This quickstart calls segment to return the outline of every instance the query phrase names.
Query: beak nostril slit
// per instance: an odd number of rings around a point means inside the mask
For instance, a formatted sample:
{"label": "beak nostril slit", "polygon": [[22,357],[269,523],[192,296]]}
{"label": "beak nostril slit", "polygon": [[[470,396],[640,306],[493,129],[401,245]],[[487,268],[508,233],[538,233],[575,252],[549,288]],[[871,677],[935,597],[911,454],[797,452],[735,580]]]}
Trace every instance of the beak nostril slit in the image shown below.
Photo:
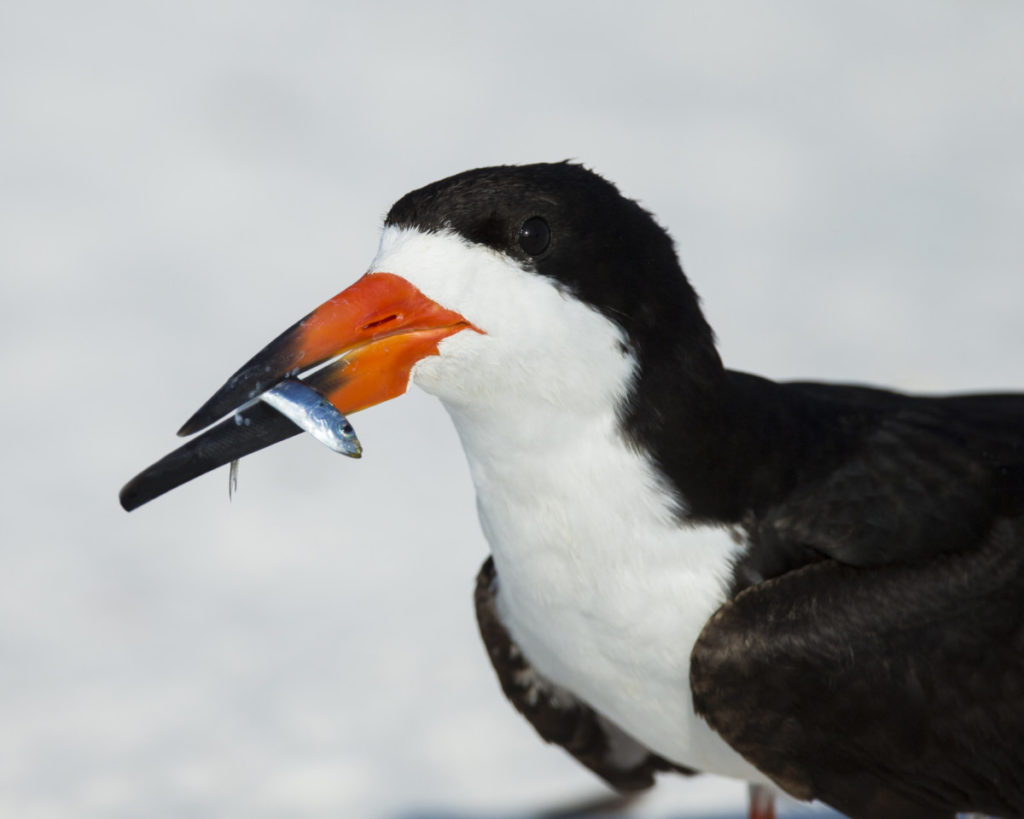
{"label": "beak nostril slit", "polygon": [[396,314],[391,314],[380,319],[372,321],[362,326],[363,331],[371,330],[396,320],[399,316]]}

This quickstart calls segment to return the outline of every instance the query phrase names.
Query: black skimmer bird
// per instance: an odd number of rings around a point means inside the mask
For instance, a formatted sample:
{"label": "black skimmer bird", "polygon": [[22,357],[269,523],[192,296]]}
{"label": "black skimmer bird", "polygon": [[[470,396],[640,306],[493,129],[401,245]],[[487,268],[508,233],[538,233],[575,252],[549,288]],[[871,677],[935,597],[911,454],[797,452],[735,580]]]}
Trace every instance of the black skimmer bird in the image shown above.
{"label": "black skimmer bird", "polygon": [[545,740],[558,744],[617,789],[646,789],[658,771],[712,772],[826,803],[853,817],[929,819],[971,810],[1006,817],[1024,815],[1024,395],[913,396],[861,386],[777,382],[726,369],[669,237],[649,214],[596,174],[576,164],[560,163],[471,170],[406,194],[388,212],[377,257],[364,277],[293,326],[240,369],[180,430],[187,435],[221,422],[131,480],[120,496],[128,510],[211,468],[299,432],[298,426],[261,398],[292,384],[347,414],[402,394],[412,381],[441,399],[456,425],[475,484],[480,521],[492,553],[476,580],[476,609],[483,640],[505,693]]}

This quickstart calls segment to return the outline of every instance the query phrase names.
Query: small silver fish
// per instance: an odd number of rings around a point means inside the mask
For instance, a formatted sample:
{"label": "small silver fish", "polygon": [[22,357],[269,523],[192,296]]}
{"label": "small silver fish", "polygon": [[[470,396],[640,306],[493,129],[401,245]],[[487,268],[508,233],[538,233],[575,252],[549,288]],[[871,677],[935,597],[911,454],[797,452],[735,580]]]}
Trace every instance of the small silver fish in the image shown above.
{"label": "small silver fish", "polygon": [[354,429],[345,416],[320,394],[300,381],[293,379],[286,379],[260,395],[260,399],[272,407],[333,451],[355,458],[361,457],[362,448]]}

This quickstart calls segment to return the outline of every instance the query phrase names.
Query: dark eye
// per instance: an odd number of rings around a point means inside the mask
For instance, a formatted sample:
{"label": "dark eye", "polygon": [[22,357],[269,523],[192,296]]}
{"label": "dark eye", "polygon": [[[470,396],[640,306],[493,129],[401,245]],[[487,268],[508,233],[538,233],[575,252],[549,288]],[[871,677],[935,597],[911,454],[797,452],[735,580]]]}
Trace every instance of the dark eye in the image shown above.
{"label": "dark eye", "polygon": [[517,235],[517,243],[522,250],[532,256],[537,256],[544,252],[550,244],[551,234],[547,222],[538,215],[525,220],[521,226]]}

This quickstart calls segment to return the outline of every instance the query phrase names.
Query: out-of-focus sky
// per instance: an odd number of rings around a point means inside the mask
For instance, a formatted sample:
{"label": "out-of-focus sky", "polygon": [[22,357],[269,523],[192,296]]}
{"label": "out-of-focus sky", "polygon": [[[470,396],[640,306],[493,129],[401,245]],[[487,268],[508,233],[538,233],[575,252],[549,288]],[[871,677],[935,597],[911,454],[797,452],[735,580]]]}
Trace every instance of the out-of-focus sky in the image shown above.
{"label": "out-of-focus sky", "polygon": [[[116,505],[120,484],[178,443],[172,434],[233,370],[287,325],[360,275],[374,254],[382,214],[403,192],[471,166],[577,158],[613,180],[671,230],[730,366],[774,376],[869,381],[915,390],[1024,389],[1024,6],[1010,2],[898,2],[489,3],[150,2],[39,0],[0,8],[0,430],[0,815],[26,817],[518,816],[600,792],[598,784],[557,749],[544,747],[502,698],[476,636],[469,594],[485,551],[462,453],[442,407],[418,391],[353,418],[366,452],[361,463],[341,459],[302,437],[243,461],[238,495],[229,503],[224,469],[128,515]],[[635,816],[684,816],[739,809],[746,793],[738,783],[707,778],[664,783]]]}

